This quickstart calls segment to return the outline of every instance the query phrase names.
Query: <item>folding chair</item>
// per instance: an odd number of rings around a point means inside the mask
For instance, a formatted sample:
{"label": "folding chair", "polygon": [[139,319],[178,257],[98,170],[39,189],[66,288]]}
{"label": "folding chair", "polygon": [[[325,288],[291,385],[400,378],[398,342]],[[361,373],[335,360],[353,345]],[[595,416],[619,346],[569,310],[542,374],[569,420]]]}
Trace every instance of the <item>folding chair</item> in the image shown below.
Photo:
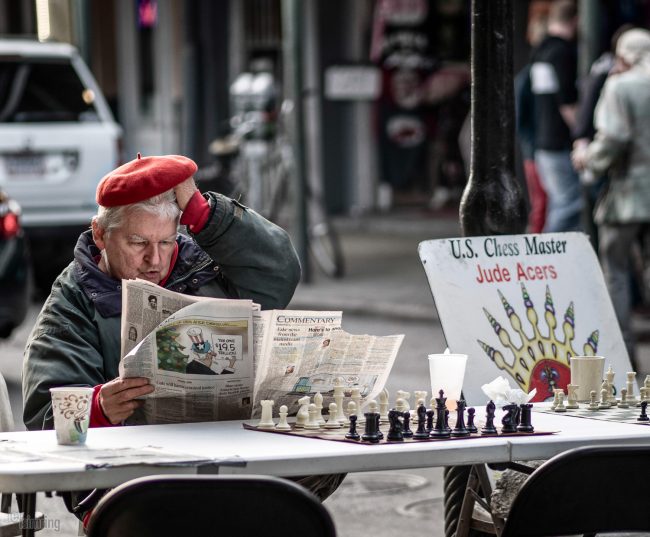
{"label": "folding chair", "polygon": [[160,537],[186,535],[215,535],[233,537],[285,537],[289,535],[300,535],[306,537],[336,537],[335,527],[329,513],[314,495],[292,482],[279,478],[266,476],[198,475],[161,475],[135,479],[117,487],[100,500],[90,519],[88,533],[89,537]]}
{"label": "folding chair", "polygon": [[650,490],[647,471],[650,455],[650,446],[590,446],[575,449],[555,456],[533,472],[520,491],[514,501],[500,537],[544,537],[583,534],[587,536],[610,532],[650,532]]}

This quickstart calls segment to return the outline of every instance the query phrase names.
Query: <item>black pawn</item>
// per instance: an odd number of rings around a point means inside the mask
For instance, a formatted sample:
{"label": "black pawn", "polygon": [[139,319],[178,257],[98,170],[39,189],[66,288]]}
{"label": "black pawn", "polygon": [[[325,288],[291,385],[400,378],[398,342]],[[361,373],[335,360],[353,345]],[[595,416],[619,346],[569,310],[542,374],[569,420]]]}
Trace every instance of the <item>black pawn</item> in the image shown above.
{"label": "black pawn", "polygon": [[358,433],[356,429],[357,416],[353,414],[349,416],[349,418],[350,424],[348,433],[345,436],[346,439],[356,440],[360,440],[360,435]]}
{"label": "black pawn", "polygon": [[646,401],[642,401],[641,404],[641,412],[638,418],[637,417],[637,421],[644,422],[650,421],[650,419],[647,414],[647,408],[648,402]]}
{"label": "black pawn", "polygon": [[517,426],[517,431],[524,433],[534,433],[534,428],[532,425],[532,403],[525,403],[519,405],[519,423]]}
{"label": "black pawn", "polygon": [[451,437],[465,437],[470,435],[470,431],[466,428],[465,423],[464,416],[466,404],[464,400],[457,400],[457,417],[455,426],[451,433]]}
{"label": "black pawn", "polygon": [[467,411],[468,416],[467,425],[467,430],[471,433],[476,433],[479,431],[478,430],[474,422],[475,418],[475,410],[472,406]]}
{"label": "black pawn", "polygon": [[481,435],[492,435],[497,434],[497,430],[494,424],[496,406],[491,399],[486,406],[486,421],[485,425],[481,430]]}
{"label": "black pawn", "polygon": [[376,417],[379,413],[372,412],[368,412],[364,414],[366,420],[365,427],[365,431],[361,438],[365,441],[372,443],[377,443],[381,440],[378,434],[378,421]]}
{"label": "black pawn", "polygon": [[433,429],[434,410],[429,408],[426,412],[427,420],[426,425],[426,429],[429,434]]}
{"label": "black pawn", "polygon": [[517,421],[518,408],[516,404],[509,404],[502,407],[502,409],[507,412],[502,419],[502,424],[501,433],[517,433]]}
{"label": "black pawn", "polygon": [[404,441],[403,431],[403,427],[402,422],[400,418],[403,414],[397,410],[393,409],[389,411],[388,416],[390,426],[387,435],[387,440],[392,441]]}
{"label": "black pawn", "polygon": [[426,410],[425,406],[421,404],[417,409],[418,422],[417,429],[413,436],[413,438],[418,440],[429,439],[429,434],[426,430]]}
{"label": "black pawn", "polygon": [[404,438],[409,438],[413,437],[413,432],[410,428],[410,412],[406,410],[403,414],[403,434]]}

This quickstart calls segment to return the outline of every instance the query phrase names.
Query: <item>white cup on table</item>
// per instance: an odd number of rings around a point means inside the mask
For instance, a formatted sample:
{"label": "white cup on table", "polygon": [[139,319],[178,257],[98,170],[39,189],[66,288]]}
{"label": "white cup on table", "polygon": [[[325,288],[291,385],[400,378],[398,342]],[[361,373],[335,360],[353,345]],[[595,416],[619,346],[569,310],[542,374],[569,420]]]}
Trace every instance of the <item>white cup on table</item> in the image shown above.
{"label": "white cup on table", "polygon": [[600,392],[604,376],[604,370],[605,358],[601,356],[572,356],[570,359],[571,384],[578,385],[576,392],[578,402],[585,402],[590,400],[590,393],[592,390],[597,392],[597,400],[600,400]]}
{"label": "white cup on table", "polygon": [[460,399],[468,355],[464,354],[443,353],[443,354],[428,354],[432,394],[433,398],[438,397],[439,391],[442,389],[447,400],[446,402],[447,408],[450,412],[456,409],[457,405],[456,401]]}
{"label": "white cup on table", "polygon": [[50,389],[57,442],[63,445],[79,445],[85,443],[89,424],[92,400],[94,389],[90,387],[58,387]]}

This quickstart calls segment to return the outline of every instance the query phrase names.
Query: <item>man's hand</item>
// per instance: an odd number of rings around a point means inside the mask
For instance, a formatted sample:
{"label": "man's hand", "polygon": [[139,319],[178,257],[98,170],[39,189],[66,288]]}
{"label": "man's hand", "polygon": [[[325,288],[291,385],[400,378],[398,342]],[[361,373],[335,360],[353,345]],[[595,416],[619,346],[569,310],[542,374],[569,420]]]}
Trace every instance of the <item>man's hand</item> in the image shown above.
{"label": "man's hand", "polygon": [[174,188],[177,203],[182,211],[184,211],[188,203],[194,194],[198,190],[192,176],[175,187]]}
{"label": "man's hand", "polygon": [[124,378],[118,377],[113,380],[103,385],[100,390],[99,397],[99,403],[105,415],[112,425],[120,423],[132,415],[135,410],[144,403],[142,401],[138,401],[134,399],[153,392],[154,388],[149,382],[147,378],[138,377],[130,378]]}

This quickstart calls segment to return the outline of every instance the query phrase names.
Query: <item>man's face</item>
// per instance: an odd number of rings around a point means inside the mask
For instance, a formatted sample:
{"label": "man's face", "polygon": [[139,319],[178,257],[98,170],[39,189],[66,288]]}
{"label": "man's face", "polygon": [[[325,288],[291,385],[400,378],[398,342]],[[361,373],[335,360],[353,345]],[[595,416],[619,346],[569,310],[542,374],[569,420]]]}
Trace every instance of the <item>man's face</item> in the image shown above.
{"label": "man's face", "polygon": [[144,211],[135,211],[126,216],[121,227],[106,233],[93,222],[93,238],[97,246],[104,251],[100,265],[102,270],[117,279],[130,279],[141,278],[157,284],[168,274],[172,256],[174,252],[177,233],[176,228],[176,221],[156,216]]}

